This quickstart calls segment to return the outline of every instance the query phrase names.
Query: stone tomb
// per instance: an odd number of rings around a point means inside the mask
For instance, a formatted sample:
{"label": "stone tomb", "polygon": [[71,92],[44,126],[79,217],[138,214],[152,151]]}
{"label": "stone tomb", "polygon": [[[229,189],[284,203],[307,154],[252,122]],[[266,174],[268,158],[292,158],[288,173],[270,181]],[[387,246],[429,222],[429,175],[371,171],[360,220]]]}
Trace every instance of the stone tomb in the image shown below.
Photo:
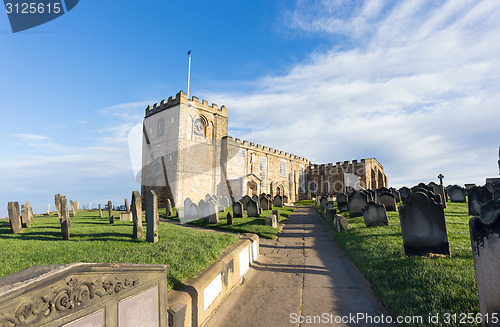
{"label": "stone tomb", "polygon": [[351,218],[355,217],[362,216],[362,211],[368,202],[366,194],[363,193],[358,191],[354,191],[349,194],[348,199],[348,205],[349,217]]}
{"label": "stone tomb", "polygon": [[283,207],[283,200],[281,196],[280,195],[276,195],[274,198],[274,206],[277,207]]}
{"label": "stone tomb", "polygon": [[385,206],[382,204],[378,204],[370,200],[365,207],[362,212],[364,220],[366,227],[370,227],[379,226],[389,225]]}
{"label": "stone tomb", "polygon": [[470,189],[468,196],[468,214],[474,216],[480,216],[480,210],[481,206],[485,204],[494,198],[492,194],[486,187],[479,187],[475,186]]}
{"label": "stone tomb", "polygon": [[233,204],[233,218],[242,218],[243,216],[243,206],[241,202],[238,201]]}
{"label": "stone tomb", "polygon": [[141,196],[139,192],[140,191],[134,191],[132,192],[131,205],[132,205],[131,209],[133,225],[133,233],[132,237],[135,239],[139,239],[142,238],[143,234],[142,217],[142,205]]}
{"label": "stone tomb", "polygon": [[466,202],[466,198],[465,189],[457,185],[453,185],[448,188],[448,195],[450,199],[450,201],[456,203],[454,202],[461,203]]}
{"label": "stone tomb", "polygon": [[121,211],[120,214],[120,221],[133,221],[132,214],[130,211],[126,212]]}
{"label": "stone tomb", "polygon": [[347,212],[348,210],[348,198],[346,193],[342,192],[338,192],[336,197],[337,205],[339,212]]}
{"label": "stone tomb", "polygon": [[[500,280],[498,276],[500,269],[500,214],[498,211],[488,224],[484,222],[478,217],[470,218],[469,225],[471,242],[479,301],[479,306],[482,317],[492,317],[492,314],[498,315],[500,312]],[[483,324],[483,326],[498,326],[498,324]]]}
{"label": "stone tomb", "polygon": [[247,216],[250,217],[259,217],[259,214],[257,202],[252,199],[248,202],[247,207]]}
{"label": "stone tomb", "polygon": [[450,255],[449,245],[443,206],[423,192],[412,192],[405,204],[399,208],[399,214],[405,255],[415,255],[439,254],[446,255]]}
{"label": "stone tomb", "polygon": [[385,211],[397,211],[395,196],[393,194],[389,193],[384,193],[379,196],[379,204],[384,205],[385,207]]}
{"label": "stone tomb", "polygon": [[168,265],[88,263],[74,263],[65,265],[37,266],[0,278],[0,326],[61,326],[70,327],[93,326],[110,326],[125,327],[150,326],[167,327],[167,279]]}
{"label": "stone tomb", "polygon": [[147,192],[146,201],[146,217],[147,231],[146,238],[147,242],[152,243],[158,243],[158,227],[159,221],[157,197],[156,193],[152,190]]}

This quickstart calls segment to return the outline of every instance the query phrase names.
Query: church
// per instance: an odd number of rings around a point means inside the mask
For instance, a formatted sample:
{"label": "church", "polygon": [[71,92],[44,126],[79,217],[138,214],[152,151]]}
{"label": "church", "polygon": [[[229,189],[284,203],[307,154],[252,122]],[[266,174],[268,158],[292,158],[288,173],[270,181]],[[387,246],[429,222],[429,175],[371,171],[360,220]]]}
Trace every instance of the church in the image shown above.
{"label": "church", "polygon": [[193,97],[189,98],[182,90],[176,96],[147,107],[143,124],[142,166],[141,179],[141,194],[153,189],[158,196],[158,205],[163,207],[169,198],[173,206],[182,207],[185,199],[189,198],[196,203],[208,194],[218,196],[232,196],[236,199],[249,195],[269,194],[273,197],[279,195],[286,197],[290,203],[303,199],[309,199],[319,194],[326,193],[330,194],[355,188],[375,189],[389,186],[382,165],[374,158],[317,165],[312,163],[306,158],[229,136],[227,108]]}

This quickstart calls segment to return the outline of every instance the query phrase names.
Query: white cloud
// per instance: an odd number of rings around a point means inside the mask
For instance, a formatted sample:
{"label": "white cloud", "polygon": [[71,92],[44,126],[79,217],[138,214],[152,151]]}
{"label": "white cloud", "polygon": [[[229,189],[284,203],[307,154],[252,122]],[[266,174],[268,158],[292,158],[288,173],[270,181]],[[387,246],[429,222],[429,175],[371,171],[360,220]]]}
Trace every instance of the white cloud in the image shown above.
{"label": "white cloud", "polygon": [[485,178],[497,174],[497,149],[500,132],[497,126],[500,116],[500,82],[500,3],[489,1],[449,1],[439,4],[429,1],[406,1],[391,7],[391,2],[367,1],[352,9],[350,2],[321,0],[314,3],[298,1],[296,10],[287,14],[290,22],[289,27],[312,33],[327,35],[342,35],[349,38],[350,49],[341,49],[334,43],[326,53],[313,52],[309,60],[291,69],[286,75],[262,78],[259,82],[260,86],[253,94],[212,94],[210,98],[228,105],[230,130],[232,135],[307,157],[317,163],[375,157],[384,165],[391,184],[398,186],[433,180],[441,173],[448,177],[445,182],[461,184],[469,182],[484,183]]}

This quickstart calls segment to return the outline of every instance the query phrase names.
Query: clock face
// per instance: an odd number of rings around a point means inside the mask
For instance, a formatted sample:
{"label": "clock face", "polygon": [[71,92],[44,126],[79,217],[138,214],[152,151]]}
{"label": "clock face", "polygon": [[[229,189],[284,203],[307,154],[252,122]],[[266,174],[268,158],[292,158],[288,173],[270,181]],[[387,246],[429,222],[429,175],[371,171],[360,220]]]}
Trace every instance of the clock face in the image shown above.
{"label": "clock face", "polygon": [[205,136],[204,128],[204,124],[202,122],[199,118],[195,120],[194,125],[194,134],[200,136]]}

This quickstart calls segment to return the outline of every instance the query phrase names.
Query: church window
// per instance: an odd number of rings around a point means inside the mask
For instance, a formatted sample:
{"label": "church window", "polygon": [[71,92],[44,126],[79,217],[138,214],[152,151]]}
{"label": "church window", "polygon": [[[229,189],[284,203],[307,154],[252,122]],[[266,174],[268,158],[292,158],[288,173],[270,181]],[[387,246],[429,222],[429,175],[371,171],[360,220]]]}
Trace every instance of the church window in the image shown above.
{"label": "church window", "polygon": [[281,177],[285,177],[287,176],[286,173],[286,161],[285,159],[281,159],[280,162],[280,175]]}

